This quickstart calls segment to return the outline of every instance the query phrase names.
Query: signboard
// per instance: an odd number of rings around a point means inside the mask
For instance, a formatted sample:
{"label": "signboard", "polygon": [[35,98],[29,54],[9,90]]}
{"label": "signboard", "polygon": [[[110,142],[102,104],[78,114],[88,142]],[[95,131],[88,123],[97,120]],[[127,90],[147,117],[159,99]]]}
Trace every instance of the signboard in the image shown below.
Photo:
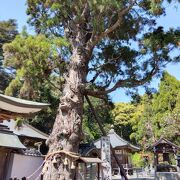
{"label": "signboard", "polygon": [[112,179],[111,160],[110,144],[110,137],[106,136],[102,136],[104,137],[101,137],[101,158],[103,162],[102,165],[102,179],[105,180],[110,180]]}

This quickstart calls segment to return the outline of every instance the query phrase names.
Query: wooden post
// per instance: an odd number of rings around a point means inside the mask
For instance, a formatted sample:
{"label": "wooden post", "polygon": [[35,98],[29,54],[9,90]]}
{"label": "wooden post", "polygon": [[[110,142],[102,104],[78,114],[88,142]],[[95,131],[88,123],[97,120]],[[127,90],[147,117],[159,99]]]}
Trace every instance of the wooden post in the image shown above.
{"label": "wooden post", "polygon": [[156,162],[157,160],[157,166],[159,163],[159,155],[160,154],[156,153],[156,158],[157,156]]}
{"label": "wooden post", "polygon": [[100,180],[100,163],[96,164],[98,165],[98,178],[97,176],[98,180]]}
{"label": "wooden post", "polygon": [[154,161],[155,175],[155,179],[157,179],[157,172],[158,158],[158,153],[154,152]]}
{"label": "wooden post", "polygon": [[87,165],[88,164],[84,163],[84,168],[85,170],[84,173],[85,171],[84,176],[84,180],[86,180],[87,174]]}

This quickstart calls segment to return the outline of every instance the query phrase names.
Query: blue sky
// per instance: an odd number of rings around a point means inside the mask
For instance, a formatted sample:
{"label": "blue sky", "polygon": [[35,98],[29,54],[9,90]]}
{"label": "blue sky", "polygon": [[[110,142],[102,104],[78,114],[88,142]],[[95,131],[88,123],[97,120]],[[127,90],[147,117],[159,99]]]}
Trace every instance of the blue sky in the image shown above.
{"label": "blue sky", "polygon": [[[23,26],[26,25],[29,32],[33,32],[33,31],[32,27],[29,27],[27,23],[26,24],[27,19],[25,2],[27,2],[24,0],[0,0],[0,5],[1,3],[0,10],[0,20],[7,20],[11,18],[14,19],[16,19],[18,24],[18,30],[21,31]],[[168,5],[166,16],[162,17],[159,19],[158,20],[158,25],[160,25],[167,29],[171,27],[180,27],[180,11],[179,11],[172,5]],[[121,89],[111,93],[111,97],[114,103],[115,102],[126,102],[130,101],[130,97],[126,96],[125,94],[125,90]],[[175,65],[172,64],[167,66],[166,69],[167,71],[178,79],[180,80],[180,63]],[[151,84],[151,87],[155,87],[156,88],[158,87],[159,79],[154,78]],[[143,88],[139,88],[141,93],[143,92]]]}

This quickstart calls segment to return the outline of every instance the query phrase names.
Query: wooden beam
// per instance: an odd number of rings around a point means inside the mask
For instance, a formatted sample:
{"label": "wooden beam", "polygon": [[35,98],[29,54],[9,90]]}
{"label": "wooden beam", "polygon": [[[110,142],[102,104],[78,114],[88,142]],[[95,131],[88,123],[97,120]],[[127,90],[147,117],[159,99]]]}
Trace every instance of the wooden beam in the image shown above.
{"label": "wooden beam", "polygon": [[[27,114],[22,114],[24,113],[20,114],[21,113],[15,113],[8,111],[0,109],[0,120],[8,120],[13,119],[17,117],[27,117]],[[30,118],[30,115],[29,116]]]}

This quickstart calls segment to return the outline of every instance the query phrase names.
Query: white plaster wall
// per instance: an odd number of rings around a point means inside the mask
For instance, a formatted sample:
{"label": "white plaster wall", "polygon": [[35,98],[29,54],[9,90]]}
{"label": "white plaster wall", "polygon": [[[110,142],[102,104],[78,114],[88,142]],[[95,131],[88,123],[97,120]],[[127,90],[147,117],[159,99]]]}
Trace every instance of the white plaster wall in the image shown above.
{"label": "white plaster wall", "polygon": [[[10,172],[10,177],[16,177],[18,178],[27,177],[29,176],[39,168],[43,162],[43,157],[27,156],[26,155],[14,154],[13,160],[11,174]],[[29,179],[30,180],[35,180],[38,176],[40,173],[42,169],[40,169],[36,174]],[[40,179],[39,177],[38,180]]]}

